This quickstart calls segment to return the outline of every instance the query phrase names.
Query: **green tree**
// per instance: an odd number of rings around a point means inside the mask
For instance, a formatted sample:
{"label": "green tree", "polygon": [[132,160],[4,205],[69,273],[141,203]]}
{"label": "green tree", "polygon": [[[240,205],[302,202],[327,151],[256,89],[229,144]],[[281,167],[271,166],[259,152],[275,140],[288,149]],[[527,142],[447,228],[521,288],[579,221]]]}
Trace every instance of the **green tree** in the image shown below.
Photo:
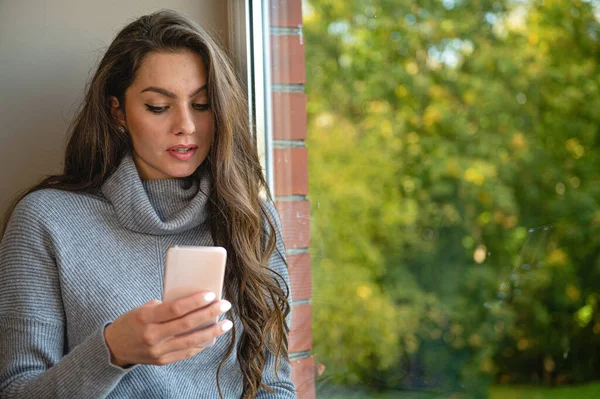
{"label": "green tree", "polygon": [[[583,1],[486,1],[310,0],[305,17],[309,107],[310,190],[313,216],[314,314],[315,353],[327,365],[335,382],[367,384],[381,389],[404,385],[464,390],[483,396],[492,375],[503,381],[544,380],[551,383],[599,379],[600,356],[588,348],[600,344],[600,316],[597,293],[600,282],[600,226],[598,168],[599,114],[595,111],[600,81],[597,65],[599,26],[592,3]],[[522,244],[541,230],[528,231],[529,227],[554,225],[536,244],[544,248],[532,252],[531,243],[522,251]]]}

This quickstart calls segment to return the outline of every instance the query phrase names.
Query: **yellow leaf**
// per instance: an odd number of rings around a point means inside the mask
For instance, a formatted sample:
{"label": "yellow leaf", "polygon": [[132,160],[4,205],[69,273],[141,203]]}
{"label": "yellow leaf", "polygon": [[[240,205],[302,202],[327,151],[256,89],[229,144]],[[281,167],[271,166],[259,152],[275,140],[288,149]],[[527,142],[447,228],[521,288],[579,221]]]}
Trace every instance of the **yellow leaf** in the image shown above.
{"label": "yellow leaf", "polygon": [[574,302],[580,299],[581,295],[580,291],[577,287],[572,284],[569,284],[566,288],[566,294],[569,299]]}
{"label": "yellow leaf", "polygon": [[529,44],[534,45],[536,45],[539,41],[539,37],[535,32],[534,34],[533,32],[529,34],[529,39],[528,37]]}
{"label": "yellow leaf", "polygon": [[522,338],[518,340],[517,345],[518,350],[522,351],[526,350],[529,346],[529,342],[526,338]]}
{"label": "yellow leaf", "polygon": [[566,252],[560,249],[553,249],[548,256],[548,264],[551,266],[562,266],[566,264],[568,260],[568,256],[567,256]]}
{"label": "yellow leaf", "polygon": [[423,117],[423,122],[426,127],[430,127],[434,125],[435,124],[440,122],[442,118],[442,115],[440,111],[436,107],[432,106],[428,106],[425,111]]}
{"label": "yellow leaf", "polygon": [[409,92],[406,87],[402,85],[398,85],[395,90],[395,92],[396,96],[402,98],[402,97],[406,97],[409,93]]}
{"label": "yellow leaf", "polygon": [[485,178],[483,174],[478,170],[474,168],[469,168],[465,171],[464,175],[464,179],[469,182],[473,183],[477,185],[482,185],[484,182]]}
{"label": "yellow leaf", "polygon": [[518,132],[513,135],[511,142],[511,145],[516,149],[521,149],[527,146],[527,142],[525,136],[520,132]]}
{"label": "yellow leaf", "polygon": [[567,150],[569,150],[574,158],[577,159],[581,158],[585,153],[585,148],[580,143],[578,139],[576,138],[570,138],[565,142],[565,146]]}
{"label": "yellow leaf", "polygon": [[369,298],[371,296],[372,292],[371,288],[365,285],[361,285],[357,287],[357,294],[360,298],[365,299]]}
{"label": "yellow leaf", "polygon": [[581,328],[585,328],[591,321],[593,316],[593,307],[592,305],[588,303],[588,304],[584,306],[577,311],[575,315],[575,318],[577,322]]}
{"label": "yellow leaf", "polygon": [[419,69],[416,63],[412,61],[410,61],[405,65],[405,69],[408,74],[412,75],[416,75],[419,71]]}

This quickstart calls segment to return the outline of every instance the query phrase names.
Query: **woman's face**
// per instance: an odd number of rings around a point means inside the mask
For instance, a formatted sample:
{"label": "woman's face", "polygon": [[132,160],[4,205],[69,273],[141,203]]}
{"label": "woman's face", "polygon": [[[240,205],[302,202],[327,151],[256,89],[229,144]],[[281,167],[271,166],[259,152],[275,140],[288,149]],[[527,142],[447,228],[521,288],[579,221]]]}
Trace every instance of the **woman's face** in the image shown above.
{"label": "woman's face", "polygon": [[185,177],[191,175],[206,158],[214,139],[214,125],[207,94],[207,72],[203,61],[198,55],[190,51],[158,52],[148,54],[142,63],[131,86],[125,92],[125,119],[116,97],[111,97],[113,115],[129,133],[133,146],[133,157],[140,176],[143,180]]}

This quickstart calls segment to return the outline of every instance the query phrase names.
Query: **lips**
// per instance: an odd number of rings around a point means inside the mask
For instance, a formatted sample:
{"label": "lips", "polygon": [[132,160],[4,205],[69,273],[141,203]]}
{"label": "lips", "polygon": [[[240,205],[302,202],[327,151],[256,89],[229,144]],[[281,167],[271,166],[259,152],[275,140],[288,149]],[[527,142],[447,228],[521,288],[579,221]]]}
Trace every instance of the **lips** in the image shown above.
{"label": "lips", "polygon": [[177,145],[169,148],[167,151],[171,156],[181,161],[186,161],[192,158],[195,154],[198,147],[197,145]]}
{"label": "lips", "polygon": [[170,147],[167,151],[172,151],[184,153],[187,151],[193,150],[198,148],[198,146],[196,145],[191,144],[189,145],[178,145]]}

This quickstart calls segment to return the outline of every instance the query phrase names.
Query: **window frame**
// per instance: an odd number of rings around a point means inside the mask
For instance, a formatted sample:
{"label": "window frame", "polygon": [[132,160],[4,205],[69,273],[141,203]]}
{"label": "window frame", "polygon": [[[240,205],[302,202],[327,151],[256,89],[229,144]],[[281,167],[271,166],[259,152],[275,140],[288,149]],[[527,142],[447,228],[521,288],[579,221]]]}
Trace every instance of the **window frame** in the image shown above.
{"label": "window frame", "polygon": [[229,43],[235,67],[241,79],[247,90],[248,102],[248,113],[250,124],[259,155],[261,164],[270,192],[274,194],[273,136],[271,64],[269,0],[228,0],[229,30]]}

